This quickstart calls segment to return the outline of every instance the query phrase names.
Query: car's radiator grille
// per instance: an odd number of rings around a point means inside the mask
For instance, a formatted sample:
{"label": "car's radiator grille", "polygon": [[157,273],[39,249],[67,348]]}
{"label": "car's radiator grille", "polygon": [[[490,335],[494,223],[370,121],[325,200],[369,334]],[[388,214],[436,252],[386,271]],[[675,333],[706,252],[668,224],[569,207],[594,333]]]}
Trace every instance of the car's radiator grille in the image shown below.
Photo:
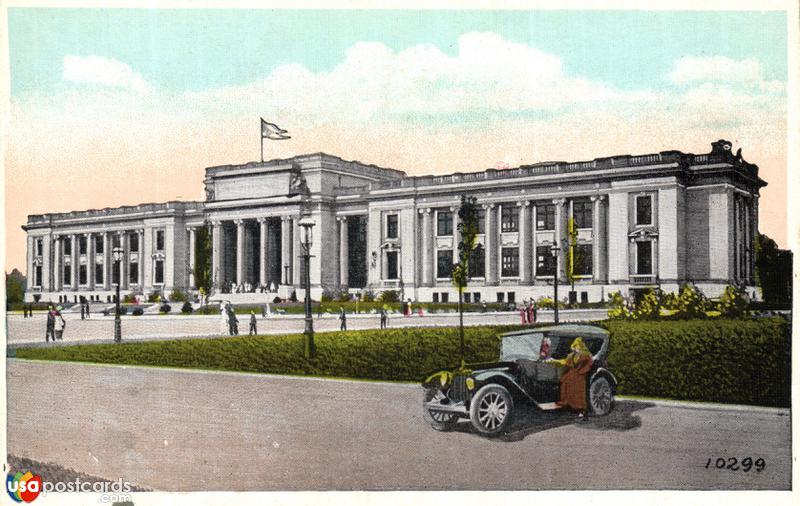
{"label": "car's radiator grille", "polygon": [[467,402],[468,393],[466,385],[466,376],[460,375],[455,375],[453,379],[453,383],[448,393],[448,397],[454,401],[460,401]]}

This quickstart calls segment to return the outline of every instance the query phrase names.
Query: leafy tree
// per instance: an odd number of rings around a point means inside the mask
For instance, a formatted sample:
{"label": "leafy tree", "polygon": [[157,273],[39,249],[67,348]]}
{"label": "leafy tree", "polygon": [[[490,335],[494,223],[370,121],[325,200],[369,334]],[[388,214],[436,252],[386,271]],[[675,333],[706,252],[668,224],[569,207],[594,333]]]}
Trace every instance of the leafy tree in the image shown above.
{"label": "leafy tree", "polygon": [[454,266],[452,273],[452,281],[458,290],[459,329],[461,364],[464,367],[464,340],[463,317],[463,293],[469,281],[469,260],[476,248],[477,236],[479,230],[478,217],[478,210],[475,197],[468,196],[462,194],[460,206],[458,212],[458,228],[460,239],[458,246],[458,261]]}
{"label": "leafy tree", "polygon": [[26,277],[16,268],[12,270],[12,272],[6,274],[6,293],[7,303],[11,304],[16,303],[22,303],[24,299],[24,295],[26,288]]}
{"label": "leafy tree", "polygon": [[207,299],[210,295],[213,287],[212,256],[212,236],[210,227],[207,225],[197,230],[195,238],[195,264],[193,272],[195,282],[195,286],[199,289],[201,296],[201,302],[207,303]]}
{"label": "leafy tree", "polygon": [[759,234],[756,241],[755,250],[755,273],[757,285],[761,288],[764,301],[768,303],[790,303],[792,299],[792,252],[788,250],[783,250],[778,247],[774,240],[763,234]]}

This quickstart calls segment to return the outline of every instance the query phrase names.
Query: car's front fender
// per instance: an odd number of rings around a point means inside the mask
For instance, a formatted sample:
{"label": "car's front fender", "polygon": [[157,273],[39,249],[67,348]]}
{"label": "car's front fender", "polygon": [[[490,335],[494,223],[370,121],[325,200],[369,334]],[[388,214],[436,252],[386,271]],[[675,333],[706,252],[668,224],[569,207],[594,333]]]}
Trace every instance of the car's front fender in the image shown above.
{"label": "car's front fender", "polygon": [[473,375],[476,384],[475,391],[488,384],[494,383],[502,385],[515,397],[522,397],[530,401],[536,402],[524,389],[518,382],[514,375],[506,371],[492,370],[478,373]]}

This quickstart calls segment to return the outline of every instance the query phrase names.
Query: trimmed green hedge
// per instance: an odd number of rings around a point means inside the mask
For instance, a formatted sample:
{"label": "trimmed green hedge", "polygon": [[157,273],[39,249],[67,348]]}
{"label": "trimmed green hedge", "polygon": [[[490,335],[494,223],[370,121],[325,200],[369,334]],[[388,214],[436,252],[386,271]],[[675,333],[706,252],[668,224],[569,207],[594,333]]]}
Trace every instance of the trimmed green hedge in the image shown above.
{"label": "trimmed green hedge", "polygon": [[[664,322],[615,321],[602,323],[613,333],[608,365],[618,379],[620,394],[661,397],[689,400],[774,406],[790,406],[790,335],[788,322],[781,318],[734,320],[699,320]],[[316,333],[317,357],[309,363],[303,359],[303,335],[291,335],[177,340],[17,349],[16,356],[22,358],[195,368],[300,375],[313,375],[399,381],[420,381],[429,372],[458,365],[458,328],[412,328]],[[465,327],[466,359],[471,362],[494,361],[499,355],[499,334],[519,328],[515,326]]]}
{"label": "trimmed green hedge", "polygon": [[608,360],[610,368],[618,379],[620,394],[662,397],[690,400],[789,407],[791,398],[791,340],[788,322],[782,318],[764,318],[760,319],[712,320],[698,320],[663,322],[640,322],[612,321],[603,323],[612,333],[612,345]]}

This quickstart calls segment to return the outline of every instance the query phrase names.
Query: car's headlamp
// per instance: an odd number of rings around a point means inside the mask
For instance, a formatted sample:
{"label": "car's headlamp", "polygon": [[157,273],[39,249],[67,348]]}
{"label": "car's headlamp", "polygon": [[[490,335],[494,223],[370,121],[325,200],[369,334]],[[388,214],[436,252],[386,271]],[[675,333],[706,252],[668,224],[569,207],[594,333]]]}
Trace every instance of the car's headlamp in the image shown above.
{"label": "car's headlamp", "polygon": [[449,383],[450,379],[450,374],[447,372],[442,372],[440,375],[440,383],[442,387],[444,387]]}
{"label": "car's headlamp", "polygon": [[473,378],[469,377],[465,380],[466,387],[470,390],[473,390],[475,387],[475,382]]}

